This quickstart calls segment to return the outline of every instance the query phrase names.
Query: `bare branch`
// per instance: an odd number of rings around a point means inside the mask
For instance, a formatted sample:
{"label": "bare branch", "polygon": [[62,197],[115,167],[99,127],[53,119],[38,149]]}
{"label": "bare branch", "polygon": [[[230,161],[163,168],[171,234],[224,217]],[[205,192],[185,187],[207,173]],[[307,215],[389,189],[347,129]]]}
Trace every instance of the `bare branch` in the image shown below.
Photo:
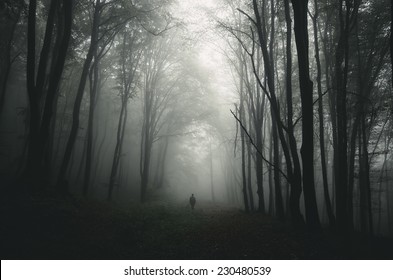
{"label": "bare branch", "polygon": [[244,15],[255,25],[257,25],[256,21],[249,15],[245,12],[239,8],[237,10]]}
{"label": "bare branch", "polygon": [[230,111],[231,113],[240,125],[241,127],[248,137],[251,144],[256,150],[257,152],[266,163],[275,169],[276,169],[282,174],[285,179],[289,182],[289,180],[287,176],[281,169],[277,167],[265,158],[262,153],[257,147],[254,142],[252,138],[245,127],[244,126],[241,121],[231,109]]}

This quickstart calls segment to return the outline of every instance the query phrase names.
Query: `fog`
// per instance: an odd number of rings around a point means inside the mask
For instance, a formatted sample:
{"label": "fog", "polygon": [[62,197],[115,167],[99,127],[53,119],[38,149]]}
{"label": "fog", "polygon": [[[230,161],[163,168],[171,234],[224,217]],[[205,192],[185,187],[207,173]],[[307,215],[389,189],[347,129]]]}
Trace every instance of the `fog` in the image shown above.
{"label": "fog", "polygon": [[[189,210],[190,195],[196,196],[195,211],[226,210],[265,215],[298,228],[317,230],[332,230],[340,236],[359,234],[369,237],[391,237],[393,233],[392,144],[392,74],[390,13],[385,7],[390,1],[356,1],[355,8],[339,7],[331,1],[308,1],[303,11],[293,1],[171,0],[162,1],[122,0],[46,1],[17,1],[1,6],[1,31],[5,34],[1,40],[0,167],[2,191],[13,197],[70,197],[78,201],[104,203],[124,208],[163,205]],[[345,12],[349,18],[340,20]]]}

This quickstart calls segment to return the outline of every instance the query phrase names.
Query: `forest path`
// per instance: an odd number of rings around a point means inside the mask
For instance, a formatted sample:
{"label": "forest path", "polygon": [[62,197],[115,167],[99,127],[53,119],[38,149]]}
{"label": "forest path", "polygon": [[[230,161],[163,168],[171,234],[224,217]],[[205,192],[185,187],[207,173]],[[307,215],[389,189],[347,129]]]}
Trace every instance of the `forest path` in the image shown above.
{"label": "forest path", "polygon": [[208,203],[198,202],[194,212],[186,204],[150,203],[142,205],[135,205],[126,209],[112,206],[108,204],[88,202],[75,202],[53,199],[41,199],[28,202],[10,203],[2,204],[1,254],[2,259],[153,259],[323,259],[362,258],[362,254],[370,258],[386,258],[386,256],[370,256],[369,252],[358,251],[347,254],[341,254],[333,239],[324,234],[312,234],[302,231],[296,231],[288,225],[257,213],[247,214],[239,209]]}

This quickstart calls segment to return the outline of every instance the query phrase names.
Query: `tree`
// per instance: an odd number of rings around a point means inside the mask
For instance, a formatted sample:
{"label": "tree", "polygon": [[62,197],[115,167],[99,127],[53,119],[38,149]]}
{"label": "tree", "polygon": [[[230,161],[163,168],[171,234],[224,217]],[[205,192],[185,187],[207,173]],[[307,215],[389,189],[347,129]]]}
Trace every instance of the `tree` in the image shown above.
{"label": "tree", "polygon": [[119,62],[120,68],[118,78],[120,84],[119,89],[119,93],[121,101],[121,108],[119,118],[116,138],[116,142],[109,182],[108,200],[112,200],[112,193],[118,171],[118,168],[122,151],[123,141],[126,127],[127,117],[127,107],[129,99],[131,99],[135,93],[138,84],[139,74],[138,72],[140,60],[142,53],[143,38],[138,37],[139,30],[131,31],[133,30],[125,30],[122,35],[123,39],[120,50],[120,57]]}
{"label": "tree", "polygon": [[25,8],[25,4],[23,0],[11,1],[2,1],[0,4],[0,32],[2,35],[0,41],[0,116],[2,112],[4,105],[8,77],[10,72],[12,63],[15,58],[13,52],[12,54],[13,39],[16,27],[22,13]]}
{"label": "tree", "polygon": [[322,71],[321,67],[319,42],[318,33],[318,20],[319,12],[318,1],[314,0],[314,9],[315,11],[312,17],[313,28],[314,38],[315,56],[317,69],[317,78],[318,100],[318,107],[319,129],[319,142],[320,148],[321,164],[323,183],[324,196],[329,220],[329,224],[332,229],[335,225],[335,219],[331,203],[327,174],[326,158],[325,147],[325,134],[323,104],[322,81]]}
{"label": "tree", "polygon": [[28,27],[27,74],[27,87],[29,102],[30,116],[29,149],[26,167],[26,178],[31,179],[34,185],[44,176],[45,156],[48,150],[48,144],[50,133],[50,126],[52,119],[54,102],[58,93],[59,84],[61,79],[71,34],[72,14],[72,1],[67,1],[51,0],[42,47],[36,74],[36,18],[37,0],[32,0],[29,4]]}
{"label": "tree", "polygon": [[314,134],[313,125],[313,84],[310,79],[309,73],[308,38],[308,28],[307,21],[308,1],[302,1],[301,3],[298,1],[292,0],[292,4],[294,13],[294,28],[298,58],[299,72],[299,78],[301,97],[302,121],[302,145],[301,149],[303,172],[303,185],[305,205],[306,217],[308,227],[314,229],[320,228],[320,224],[316,200],[314,180],[314,143],[313,138]]}
{"label": "tree", "polygon": [[145,50],[143,55],[142,74],[143,84],[142,88],[143,92],[143,120],[140,151],[141,198],[142,203],[147,200],[147,190],[149,181],[153,143],[158,134],[160,127],[159,122],[167,107],[173,88],[177,83],[177,79],[173,80],[169,80],[169,83],[165,83],[165,73],[170,73],[171,64],[170,60],[174,54],[172,49],[173,37],[156,37],[151,35],[149,39],[151,48]]}
{"label": "tree", "polygon": [[[297,154],[296,141],[293,134],[288,134],[289,142],[289,147],[284,132],[283,124],[281,120],[279,106],[276,94],[273,59],[272,48],[273,44],[270,44],[270,53],[268,49],[266,27],[263,13],[261,16],[260,9],[263,11],[266,9],[260,7],[257,0],[253,0],[253,9],[255,17],[255,20],[249,17],[255,26],[257,30],[258,37],[264,63],[264,67],[267,83],[267,89],[262,83],[258,75],[256,75],[258,83],[268,98],[271,108],[272,121],[276,123],[278,135],[284,155],[286,164],[287,179],[289,180],[291,187],[290,203],[291,217],[294,224],[298,225],[302,225],[304,221],[300,211],[299,203],[301,192],[301,180],[300,165]],[[272,31],[270,40],[273,40],[272,36],[273,32]],[[274,168],[279,168],[276,164]],[[277,183],[274,187],[278,188]],[[294,165],[291,164],[293,160]]]}

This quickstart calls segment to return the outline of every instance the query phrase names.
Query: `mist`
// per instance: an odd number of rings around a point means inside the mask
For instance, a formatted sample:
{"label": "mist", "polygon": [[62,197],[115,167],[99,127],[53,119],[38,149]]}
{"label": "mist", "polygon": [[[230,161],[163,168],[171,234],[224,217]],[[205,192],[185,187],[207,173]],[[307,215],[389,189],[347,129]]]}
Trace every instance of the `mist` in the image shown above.
{"label": "mist", "polygon": [[[125,258],[146,259],[185,258],[318,259],[391,258],[393,250],[392,127],[392,47],[390,0],[343,1],[354,6],[338,5],[333,1],[286,1],[180,0],[151,1],[141,0],[27,1],[19,0],[1,4],[1,29],[0,168],[4,233],[2,258]],[[90,250],[106,238],[110,239],[104,249]],[[98,233],[85,236],[87,228],[97,229]],[[124,242],[130,246],[129,250],[116,251]],[[25,222],[32,231],[28,234],[21,228]],[[189,253],[177,251],[179,246],[187,246]],[[36,247],[43,248],[41,253],[33,253]],[[196,198],[195,207],[191,201],[192,195]],[[76,249],[81,243],[86,249]]]}

